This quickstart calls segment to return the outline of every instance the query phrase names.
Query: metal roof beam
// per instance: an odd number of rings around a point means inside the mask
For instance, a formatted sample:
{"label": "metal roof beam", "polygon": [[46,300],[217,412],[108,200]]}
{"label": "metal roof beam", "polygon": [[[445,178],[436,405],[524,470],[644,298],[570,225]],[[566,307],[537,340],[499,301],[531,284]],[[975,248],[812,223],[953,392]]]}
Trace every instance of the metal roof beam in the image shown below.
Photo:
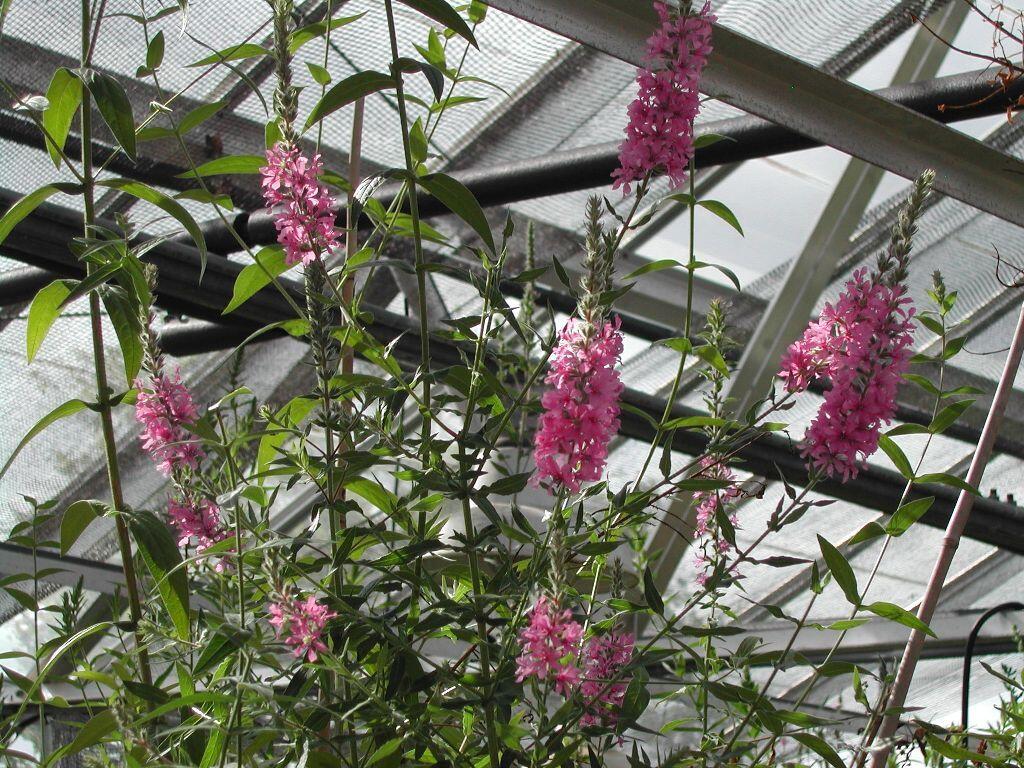
{"label": "metal roof beam", "polygon": [[[854,85],[716,24],[713,53],[702,78],[702,91],[713,97],[911,180],[927,167],[937,172],[936,189],[971,205],[1014,223],[1024,225],[1024,208],[1018,204],[1024,191],[1024,163],[863,88]],[[646,39],[657,23],[650,6],[630,0],[490,0],[491,5],[638,66],[643,64]]]}

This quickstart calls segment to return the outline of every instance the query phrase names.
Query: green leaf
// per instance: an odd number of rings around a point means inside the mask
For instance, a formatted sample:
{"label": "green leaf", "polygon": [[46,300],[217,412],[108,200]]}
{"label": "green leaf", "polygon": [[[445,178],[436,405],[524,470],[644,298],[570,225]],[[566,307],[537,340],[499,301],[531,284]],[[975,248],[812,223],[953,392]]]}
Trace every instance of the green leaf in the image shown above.
{"label": "green leaf", "polygon": [[843,591],[850,603],[856,607],[861,603],[855,574],[847,560],[837,548],[820,535],[817,537],[823,557],[836,582]]}
{"label": "green leaf", "polygon": [[626,275],[621,280],[626,281],[632,280],[646,274],[680,266],[679,261],[672,259],[661,259],[647,263]]}
{"label": "green leaf", "polygon": [[929,430],[936,434],[940,434],[960,418],[963,413],[976,402],[972,399],[964,399],[951,404],[945,407],[938,413],[929,426]]}
{"label": "green leaf", "polygon": [[127,293],[120,289],[111,288],[102,292],[103,303],[120,345],[127,385],[131,387],[141,367],[144,351],[141,339],[142,327],[138,308]]}
{"label": "green leaf", "polygon": [[660,593],[655,583],[653,575],[649,567],[645,567],[643,577],[645,601],[650,608],[656,613],[660,615],[664,615],[664,603]]}
{"label": "green leaf", "polygon": [[848,544],[853,545],[865,542],[886,535],[886,529],[876,522],[872,521],[866,524],[849,540]]}
{"label": "green leaf", "polygon": [[791,733],[792,738],[809,748],[820,756],[834,768],[846,768],[846,765],[833,748],[822,738],[814,734],[803,732]]}
{"label": "green leaf", "polygon": [[481,238],[492,254],[496,253],[492,233],[483,210],[473,194],[463,184],[452,177],[442,173],[434,173],[422,177],[417,180],[426,190],[473,229]]}
{"label": "green leaf", "polygon": [[27,444],[37,435],[55,422],[86,409],[88,405],[84,400],[74,399],[66,402],[56,408],[41,419],[33,426],[21,441],[0,471],[0,479],[4,476],[15,459]]}
{"label": "green leaf", "polygon": [[227,314],[233,311],[271,282],[270,275],[276,277],[286,271],[291,266],[286,263],[283,247],[275,245],[263,248],[253,256],[257,263],[251,264],[242,269],[235,281],[232,298],[221,314]]}
{"label": "green leaf", "polygon": [[288,47],[289,53],[294,54],[305,44],[325,34],[328,29],[333,30],[354,22],[366,15],[366,11],[355,15],[332,19],[328,24],[323,21],[313,23],[297,29],[290,34]]}
{"label": "green leaf", "polygon": [[903,534],[927,512],[935,501],[935,497],[932,496],[918,499],[903,505],[895,512],[886,526],[886,532],[893,537],[897,537]]}
{"label": "green leaf", "polygon": [[977,496],[981,495],[979,490],[962,479],[951,474],[947,473],[931,473],[917,477],[916,482],[923,484],[934,483],[951,486],[967,492]]}
{"label": "green leaf", "polygon": [[696,137],[693,142],[694,149],[697,150],[705,147],[710,146],[723,140],[736,141],[733,137],[715,133],[705,133]]}
{"label": "green leaf", "polygon": [[43,202],[58,192],[66,194],[76,194],[81,192],[81,186],[72,184],[60,183],[44,185],[16,201],[0,218],[0,243],[4,242],[16,225],[32,212]]}
{"label": "green leaf", "polygon": [[158,31],[155,36],[151,39],[147,48],[146,59],[146,68],[152,71],[158,69],[161,65],[164,57],[165,47],[164,35],[162,31]]}
{"label": "green leaf", "polygon": [[991,756],[972,751],[966,748],[947,742],[936,734],[928,733],[927,738],[929,746],[938,754],[951,760],[962,761],[992,765],[1003,765],[1006,763],[993,759]]}
{"label": "green leaf", "polygon": [[129,516],[129,525],[142,557],[157,586],[157,590],[174,626],[179,640],[187,641],[190,636],[189,601],[189,588],[187,574],[183,567],[180,553],[173,537],[166,524],[149,511],[138,511]]}
{"label": "green leaf", "polygon": [[914,471],[908,459],[902,449],[890,438],[882,434],[879,438],[879,445],[896,467],[903,477],[909,480],[914,480]]}
{"label": "green leaf", "polygon": [[[263,474],[268,470],[272,461],[278,458],[279,449],[286,442],[291,434],[285,430],[272,426],[261,438],[257,454],[257,474]],[[295,427],[317,406],[318,400],[314,398],[300,396],[291,400],[276,413],[273,420],[275,424],[279,423]]]}
{"label": "green leaf", "polygon": [[78,281],[68,280],[56,280],[38,291],[29,308],[26,329],[26,347],[27,359],[29,363],[33,361],[48,332],[61,313],[67,299],[78,284]]}
{"label": "green leaf", "polygon": [[442,99],[444,92],[444,81],[445,77],[442,71],[432,64],[406,57],[402,57],[397,60],[394,65],[400,72],[422,72],[431,88],[436,103]]}
{"label": "green leaf", "polygon": [[125,179],[109,179],[98,182],[99,185],[115,189],[157,206],[178,221],[191,237],[200,253],[201,265],[199,279],[200,283],[206,268],[207,251],[205,239],[201,229],[195,220],[181,204],[164,193],[141,182]]}
{"label": "green leaf", "polygon": [[712,200],[698,200],[696,204],[717,216],[738,232],[742,236],[745,234],[739,221],[730,208],[720,201]]}
{"label": "green leaf", "polygon": [[478,44],[471,29],[462,17],[444,0],[399,0],[399,1],[452,30],[464,38],[475,47],[479,48]]}
{"label": "green leaf", "polygon": [[934,638],[936,636],[932,630],[922,621],[915,615],[897,605],[886,602],[876,602],[864,607],[869,611],[881,617],[895,622],[916,630],[921,631]]}
{"label": "green leaf", "polygon": [[352,75],[338,83],[328,90],[312,110],[305,124],[306,130],[332,113],[345,106],[378,91],[395,87],[395,80],[389,75],[374,71],[363,71]]}
{"label": "green leaf", "polygon": [[693,349],[691,341],[684,337],[675,337],[658,340],[654,343],[665,346],[683,355],[689,354]]}
{"label": "green leaf", "polygon": [[94,519],[104,514],[106,507],[102,502],[94,500],[79,500],[68,506],[61,519],[60,534],[60,550],[62,555],[66,555],[77,540]]}
{"label": "green leaf", "polygon": [[371,755],[366,765],[371,766],[388,757],[395,753],[404,741],[404,737],[395,737],[386,742],[374,751]]}
{"label": "green leaf", "polygon": [[[117,730],[118,726],[117,719],[112,710],[106,709],[101,711],[89,719],[76,734],[74,739],[66,748],[59,753],[61,760],[98,744]],[[56,758],[57,754],[51,757]]]}
{"label": "green leaf", "polygon": [[93,71],[88,87],[96,103],[97,108],[114,137],[125,153],[134,163],[136,159],[136,138],[134,117],[130,101],[124,89],[118,81],[104,73]]}
{"label": "green leaf", "polygon": [[344,484],[345,488],[368,502],[381,511],[389,515],[394,513],[398,505],[397,497],[390,491],[371,479],[362,477],[355,477],[347,480]]}
{"label": "green leaf", "polygon": [[222,110],[227,104],[227,100],[221,100],[207,104],[203,104],[191,110],[182,117],[178,124],[178,130],[181,135],[185,134]]}
{"label": "green leaf", "polygon": [[308,61],[306,64],[311,76],[318,84],[326,86],[331,82],[331,76],[327,69],[320,65]]}
{"label": "green leaf", "polygon": [[46,94],[48,104],[41,117],[42,125],[47,135],[46,140],[47,149],[55,165],[60,168],[61,154],[74,119],[82,100],[82,81],[68,69],[62,67],[55,70]]}
{"label": "green leaf", "polygon": [[703,345],[694,349],[695,354],[711,366],[723,376],[729,377],[729,370],[725,360],[717,348],[712,345]]}
{"label": "green leaf", "polygon": [[252,43],[244,43],[225,48],[189,65],[191,67],[207,66],[218,63],[272,55],[271,51],[259,45]]}
{"label": "green leaf", "polygon": [[232,155],[218,158],[202,164],[195,168],[177,175],[177,178],[194,178],[233,174],[246,175],[259,173],[260,169],[266,165],[266,157],[259,155]]}

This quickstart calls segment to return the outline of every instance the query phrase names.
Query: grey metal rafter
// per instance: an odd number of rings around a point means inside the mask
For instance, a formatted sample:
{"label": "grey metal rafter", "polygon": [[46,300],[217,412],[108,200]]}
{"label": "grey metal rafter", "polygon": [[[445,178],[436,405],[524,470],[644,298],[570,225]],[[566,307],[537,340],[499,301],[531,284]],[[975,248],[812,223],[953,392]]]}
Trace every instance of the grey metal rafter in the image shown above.
{"label": "grey metal rafter", "polygon": [[[703,90],[713,97],[908,178],[914,178],[925,168],[934,168],[938,175],[935,189],[1014,223],[1024,224],[1024,208],[1017,203],[1024,194],[1024,164],[959,133],[737,33],[719,25],[715,29],[715,49],[703,76]],[[491,0],[491,5],[634,64],[641,64],[645,41],[656,20],[649,6],[629,0]]]}

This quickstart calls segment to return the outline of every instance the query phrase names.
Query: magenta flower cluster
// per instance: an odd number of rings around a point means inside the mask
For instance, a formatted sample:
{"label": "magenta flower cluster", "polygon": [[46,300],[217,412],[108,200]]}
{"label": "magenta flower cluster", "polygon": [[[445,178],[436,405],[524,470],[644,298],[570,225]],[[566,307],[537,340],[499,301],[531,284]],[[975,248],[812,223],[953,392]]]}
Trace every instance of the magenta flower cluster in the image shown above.
{"label": "magenta flower cluster", "polygon": [[[714,567],[714,559],[708,553],[708,547],[712,547],[717,554],[727,554],[732,547],[720,533],[716,520],[719,510],[724,510],[726,505],[738,498],[741,494],[739,487],[733,483],[723,488],[697,491],[693,495],[696,507],[695,535],[707,539],[705,546],[695,555],[695,563],[697,570],[696,581],[704,587]],[[701,459],[698,477],[731,482],[735,480],[735,473],[717,456],[706,456]],[[738,522],[735,513],[728,513],[730,522],[735,526]]]}
{"label": "magenta flower cluster", "polygon": [[[185,547],[193,543],[200,554],[210,547],[228,537],[223,525],[219,507],[213,502],[207,499],[182,501],[171,499],[168,505],[168,515],[178,537],[178,546]],[[223,561],[218,561],[214,568],[218,572],[222,572],[225,566]]]}
{"label": "magenta flower cluster", "polygon": [[616,679],[633,656],[634,640],[632,634],[614,632],[583,642],[583,629],[568,609],[561,610],[556,602],[545,596],[540,596],[530,614],[529,623],[519,634],[521,653],[517,661],[516,681],[521,683],[530,678],[551,683],[556,693],[568,699],[578,691],[583,700],[585,713],[580,722],[584,725],[613,725],[629,684],[628,678]]}
{"label": "magenta flower cluster", "polygon": [[133,384],[139,391],[136,403],[136,419],[142,426],[141,442],[143,449],[154,459],[162,473],[169,476],[181,468],[196,469],[204,454],[198,442],[188,431],[185,426],[198,420],[198,412],[189,391],[181,382],[180,373],[176,371],[173,378],[165,374],[159,374],[151,379],[148,386],[140,379]]}
{"label": "magenta flower cluster", "polygon": [[335,224],[334,198],[320,181],[322,170],[322,160],[319,154],[309,158],[302,154],[299,148],[279,143],[266,152],[267,165],[260,169],[262,190],[267,206],[276,210],[275,223],[278,234],[278,242],[284,247],[286,263],[292,265],[300,262],[306,266],[319,256],[339,246],[339,234]]}
{"label": "magenta flower cluster", "polygon": [[606,462],[608,444],[619,428],[619,398],[623,389],[616,366],[623,351],[623,343],[618,320],[606,322],[588,335],[588,327],[583,321],[571,319],[563,329],[557,346],[550,357],[549,368],[545,381],[551,388],[544,393],[541,403],[544,409],[535,438],[534,456],[538,471],[536,482],[554,492],[566,489],[575,494],[583,483],[599,480]]}
{"label": "magenta flower cluster", "polygon": [[285,644],[292,648],[295,657],[300,658],[304,656],[309,662],[316,662],[318,654],[327,650],[327,644],[322,640],[327,623],[338,615],[317,600],[315,596],[310,595],[303,599],[282,599],[272,603],[267,607],[271,617],[269,621],[275,628],[278,638],[283,637]]}
{"label": "magenta flower cluster", "polygon": [[686,180],[690,161],[694,154],[693,125],[700,108],[699,84],[702,73],[712,49],[712,24],[715,20],[708,3],[695,15],[682,15],[669,9],[664,2],[654,4],[661,23],[647,41],[647,66],[637,71],[638,94],[629,107],[625,141],[620,146],[620,166],[613,174],[615,189],[621,186],[628,195],[633,184],[659,172],[667,176],[673,188],[681,186]]}
{"label": "magenta flower cluster", "polygon": [[856,271],[835,304],[827,304],[818,321],[809,325],[802,338],[793,343],[784,357],[780,374],[790,392],[802,391],[814,380],[827,377],[832,383],[817,416],[806,432],[802,453],[813,468],[846,481],[856,477],[865,460],[877,450],[881,428],[894,418],[896,392],[911,355],[914,309],[903,285],[889,286],[863,268]]}

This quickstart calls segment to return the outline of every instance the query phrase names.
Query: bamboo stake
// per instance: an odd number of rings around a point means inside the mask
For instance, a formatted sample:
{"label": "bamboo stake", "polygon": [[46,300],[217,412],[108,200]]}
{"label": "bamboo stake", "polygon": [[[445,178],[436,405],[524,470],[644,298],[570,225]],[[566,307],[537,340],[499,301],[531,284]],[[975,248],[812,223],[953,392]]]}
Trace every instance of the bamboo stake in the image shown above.
{"label": "bamboo stake", "polygon": [[[1024,304],[1021,312],[998,386],[966,479],[971,486],[978,487],[991,454],[1024,351]],[[917,614],[918,618],[926,624],[930,623],[955,553],[973,507],[974,496],[965,490],[961,492],[947,527],[942,546]],[[913,630],[906,646],[892,691],[886,706],[888,713],[884,718],[877,737],[885,744],[872,755],[871,768],[884,768],[891,746],[891,740],[899,725],[900,711],[905,703],[911,682],[925,639],[925,634],[919,630]],[[871,741],[864,743],[864,750],[870,749]]]}

